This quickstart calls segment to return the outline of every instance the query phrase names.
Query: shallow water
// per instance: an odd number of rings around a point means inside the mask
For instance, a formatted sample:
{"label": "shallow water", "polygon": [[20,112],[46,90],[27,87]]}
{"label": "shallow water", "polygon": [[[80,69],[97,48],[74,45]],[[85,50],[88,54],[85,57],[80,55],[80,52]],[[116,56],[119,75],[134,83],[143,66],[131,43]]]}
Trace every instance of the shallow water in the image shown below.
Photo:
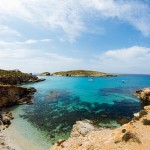
{"label": "shallow water", "polygon": [[[34,143],[37,143],[46,149],[49,149],[50,145],[57,141],[59,139],[66,139],[69,135],[73,125],[77,120],[89,119],[93,121],[95,124],[103,126],[119,126],[119,120],[124,119],[131,119],[134,113],[142,109],[145,104],[133,96],[133,92],[144,87],[150,86],[150,75],[123,75],[116,77],[105,77],[101,78],[95,77],[92,82],[88,77],[44,77],[47,81],[32,84],[24,85],[30,87],[35,87],[37,91],[34,97],[34,105],[22,105],[18,107],[14,107],[13,110],[15,115],[15,119],[13,122],[13,126],[15,126],[23,136]],[[126,83],[121,83],[123,79]]]}

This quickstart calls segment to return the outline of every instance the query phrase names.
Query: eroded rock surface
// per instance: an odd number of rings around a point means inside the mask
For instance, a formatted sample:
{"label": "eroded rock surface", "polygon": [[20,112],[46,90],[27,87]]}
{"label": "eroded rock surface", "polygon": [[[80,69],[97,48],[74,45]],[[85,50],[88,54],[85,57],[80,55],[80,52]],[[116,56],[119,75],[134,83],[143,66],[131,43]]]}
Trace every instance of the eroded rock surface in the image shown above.
{"label": "eroded rock surface", "polygon": [[42,81],[46,80],[44,79],[40,79],[37,77],[31,74],[20,72],[22,71],[10,70],[1,70],[0,68],[0,83],[5,84],[9,84],[14,85],[26,83],[32,83]]}
{"label": "eroded rock surface", "polygon": [[144,89],[136,91],[134,95],[135,95],[142,100],[146,101],[150,101],[150,88],[144,88]]}
{"label": "eroded rock surface", "polygon": [[10,106],[14,104],[30,104],[32,103],[32,99],[33,95],[36,90],[37,89],[31,88],[27,88],[11,85],[0,85],[0,107],[3,107]]}

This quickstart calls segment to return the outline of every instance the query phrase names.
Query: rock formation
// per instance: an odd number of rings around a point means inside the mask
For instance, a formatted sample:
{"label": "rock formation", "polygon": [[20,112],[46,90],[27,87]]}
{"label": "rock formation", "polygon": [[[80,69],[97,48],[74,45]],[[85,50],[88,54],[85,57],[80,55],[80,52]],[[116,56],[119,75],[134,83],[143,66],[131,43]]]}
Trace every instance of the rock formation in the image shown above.
{"label": "rock formation", "polygon": [[44,79],[39,79],[38,77],[34,76],[31,74],[24,73],[20,71],[8,70],[0,70],[0,83],[7,84],[15,85],[18,84],[28,83],[32,83],[42,81],[46,80]]}
{"label": "rock formation", "polygon": [[0,105],[1,109],[3,107],[10,106],[14,104],[31,104],[32,102],[32,97],[34,93],[37,90],[33,88],[27,88],[11,85],[0,85]]}
{"label": "rock formation", "polygon": [[91,121],[77,121],[75,125],[73,127],[70,138],[67,140],[59,140],[56,144],[52,146],[50,150],[102,150],[126,150],[124,149],[133,150],[133,149],[140,150],[147,150],[149,149],[150,139],[149,132],[150,134],[150,126],[144,124],[143,121],[146,120],[150,120],[150,106],[146,106],[144,111],[147,111],[147,114],[142,116],[139,120],[134,120],[134,119],[127,124],[125,124],[119,128],[113,129],[99,128],[92,125]]}
{"label": "rock formation", "polygon": [[146,101],[150,101],[150,88],[144,88],[144,89],[136,91],[134,95],[135,95],[140,99]]}

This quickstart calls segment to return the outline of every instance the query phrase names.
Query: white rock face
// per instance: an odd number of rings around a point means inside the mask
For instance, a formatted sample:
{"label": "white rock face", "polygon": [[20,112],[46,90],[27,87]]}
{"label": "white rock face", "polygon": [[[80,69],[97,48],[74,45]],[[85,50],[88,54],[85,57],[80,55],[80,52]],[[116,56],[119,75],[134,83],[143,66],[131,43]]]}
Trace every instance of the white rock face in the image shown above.
{"label": "white rock face", "polygon": [[134,113],[134,117],[139,117],[140,114],[138,113]]}
{"label": "white rock face", "polygon": [[99,128],[94,126],[91,121],[87,120],[82,120],[84,121],[77,121],[75,125],[73,127],[72,134],[71,132],[71,137],[85,136],[85,135],[91,131],[95,131],[99,129]]}

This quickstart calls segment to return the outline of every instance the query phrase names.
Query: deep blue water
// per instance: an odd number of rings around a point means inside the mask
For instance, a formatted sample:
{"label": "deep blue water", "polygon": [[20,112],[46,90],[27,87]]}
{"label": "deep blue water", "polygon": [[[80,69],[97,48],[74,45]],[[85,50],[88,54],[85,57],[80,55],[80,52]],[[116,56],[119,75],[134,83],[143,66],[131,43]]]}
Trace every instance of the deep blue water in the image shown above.
{"label": "deep blue water", "polygon": [[[46,138],[53,142],[60,138],[66,138],[68,137],[74,123],[78,120],[88,119],[93,120],[94,123],[98,125],[107,124],[118,125],[121,121],[125,121],[132,118],[134,113],[139,111],[146,104],[141,101],[134,96],[133,95],[134,92],[139,89],[150,86],[150,75],[122,75],[117,77],[93,77],[94,81],[89,81],[89,77],[44,77],[47,81],[27,85],[25,86],[34,87],[38,90],[37,91],[34,98],[34,105],[23,105],[18,107],[21,109],[21,114],[18,113],[19,117],[18,118],[22,119],[30,123],[33,127],[38,129],[40,131],[44,132]],[[123,79],[125,82],[121,83]]]}

